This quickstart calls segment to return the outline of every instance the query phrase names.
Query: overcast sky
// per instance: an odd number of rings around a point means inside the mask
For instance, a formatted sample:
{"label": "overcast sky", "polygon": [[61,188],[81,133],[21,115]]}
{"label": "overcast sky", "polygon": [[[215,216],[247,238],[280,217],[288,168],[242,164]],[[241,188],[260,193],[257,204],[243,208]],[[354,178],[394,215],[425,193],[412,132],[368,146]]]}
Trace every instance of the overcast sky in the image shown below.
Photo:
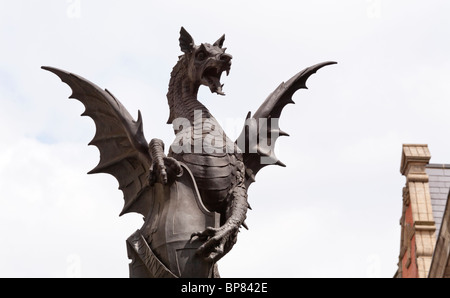
{"label": "overcast sky", "polygon": [[223,78],[225,97],[216,96],[203,87],[198,96],[221,123],[228,135],[236,139],[248,110],[254,112],[263,101],[280,83],[308,66],[331,59],[339,64],[323,68],[308,81],[309,90],[300,90],[295,96],[296,105],[287,105],[279,124],[291,137],[279,139],[276,154],[288,167],[265,167],[249,190],[248,231],[242,230],[232,251],[218,263],[222,277],[392,277],[396,270],[400,245],[399,220],[401,216],[403,178],[399,172],[402,143],[429,143],[433,163],[450,163],[450,65],[450,1],[383,0],[175,1],[0,0],[0,190],[0,277],[128,277],[128,262],[125,239],[143,224],[140,214],[118,216],[124,203],[116,179],[106,174],[86,175],[98,162],[99,150],[86,144],[94,137],[95,127],[91,119],[78,116],[85,110],[80,102],[67,99],[71,90],[55,76],[40,69],[42,65],[58,67],[80,75],[115,94],[135,118],[141,109],[146,139],[161,138],[169,145],[175,137],[167,124],[168,110],[166,95],[170,72],[180,54],[178,40],[180,27],[185,26],[197,43],[215,41],[225,32],[227,52],[234,56],[230,76]]}

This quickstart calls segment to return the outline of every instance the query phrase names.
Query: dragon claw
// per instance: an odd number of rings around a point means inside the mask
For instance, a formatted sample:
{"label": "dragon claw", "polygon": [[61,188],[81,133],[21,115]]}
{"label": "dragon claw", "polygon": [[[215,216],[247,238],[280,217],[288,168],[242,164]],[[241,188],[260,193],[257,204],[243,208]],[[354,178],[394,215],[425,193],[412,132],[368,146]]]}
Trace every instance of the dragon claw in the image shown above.
{"label": "dragon claw", "polygon": [[193,238],[197,238],[201,240],[207,240],[207,239],[215,234],[217,229],[210,227],[209,226],[206,230],[198,232],[192,233],[191,237],[191,241]]}
{"label": "dragon claw", "polygon": [[164,184],[172,183],[175,179],[183,174],[183,169],[178,161],[171,157],[165,157],[155,160],[150,168],[149,175],[149,182],[151,186],[158,182]]}
{"label": "dragon claw", "polygon": [[200,241],[205,241],[197,250],[197,255],[204,257],[207,260],[213,262],[217,262],[220,258],[224,256],[226,247],[234,244],[234,239],[238,229],[231,227],[225,227],[223,226],[219,228],[215,228],[209,227],[203,231],[194,233],[191,236],[191,240],[197,237]]}

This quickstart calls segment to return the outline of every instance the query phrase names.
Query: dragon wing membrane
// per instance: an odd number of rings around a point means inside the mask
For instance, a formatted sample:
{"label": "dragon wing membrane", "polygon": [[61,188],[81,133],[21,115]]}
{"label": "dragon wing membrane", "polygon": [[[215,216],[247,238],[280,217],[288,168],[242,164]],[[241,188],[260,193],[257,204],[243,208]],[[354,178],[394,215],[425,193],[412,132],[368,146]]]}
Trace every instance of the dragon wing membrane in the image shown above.
{"label": "dragon wing membrane", "polygon": [[151,158],[148,150],[148,146],[143,133],[141,112],[138,113],[138,118],[136,122],[122,104],[107,90],[103,90],[91,82],[77,75],[58,69],[50,67],[41,68],[55,74],[72,89],[72,95],[68,98],[76,98],[85,105],[85,112],[81,115],[91,117],[96,125],[96,133],[89,145],[94,145],[100,150],[100,163],[88,174],[99,173],[109,173],[119,181],[119,188],[124,194],[125,205],[120,215],[132,212],[136,212],[146,216],[150,208],[150,203],[146,194],[148,189],[148,173],[151,163]]}
{"label": "dragon wing membrane", "polygon": [[[283,108],[288,104],[294,104],[292,97],[297,90],[302,89],[307,89],[306,82],[310,76],[323,67],[328,65],[337,64],[330,61],[317,64],[307,68],[297,74],[287,81],[282,83],[272,92],[255,113],[251,119],[251,112],[248,113],[245,127],[236,142],[243,152],[243,161],[246,168],[246,179],[245,183],[246,187],[255,181],[255,176],[260,169],[270,164],[275,164],[281,166],[285,166],[276,156],[274,150],[274,143],[279,136],[287,136],[288,134],[284,132],[277,127],[272,127],[271,120],[280,118]],[[250,132],[257,132],[256,141],[251,142]],[[260,125],[260,119],[267,119],[267,125]],[[267,150],[262,144],[268,144],[272,150]],[[256,121],[248,121],[250,119]]]}

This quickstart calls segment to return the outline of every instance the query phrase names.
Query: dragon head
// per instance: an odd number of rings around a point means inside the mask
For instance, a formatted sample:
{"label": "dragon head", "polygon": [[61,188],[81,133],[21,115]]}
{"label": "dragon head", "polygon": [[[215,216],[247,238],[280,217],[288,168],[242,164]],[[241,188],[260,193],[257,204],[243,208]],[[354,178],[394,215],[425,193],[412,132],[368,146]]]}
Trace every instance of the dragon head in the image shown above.
{"label": "dragon head", "polygon": [[182,27],[180,33],[180,37],[179,39],[181,51],[185,52],[184,58],[187,65],[187,74],[189,79],[194,86],[198,87],[201,85],[208,86],[212,93],[216,93],[220,95],[225,95],[222,90],[223,86],[220,80],[223,72],[226,72],[227,76],[228,76],[231,66],[231,62],[232,56],[225,53],[226,49],[222,47],[225,39],[225,35],[221,36],[214,44],[203,43],[199,46],[195,45],[194,41],[191,35]]}

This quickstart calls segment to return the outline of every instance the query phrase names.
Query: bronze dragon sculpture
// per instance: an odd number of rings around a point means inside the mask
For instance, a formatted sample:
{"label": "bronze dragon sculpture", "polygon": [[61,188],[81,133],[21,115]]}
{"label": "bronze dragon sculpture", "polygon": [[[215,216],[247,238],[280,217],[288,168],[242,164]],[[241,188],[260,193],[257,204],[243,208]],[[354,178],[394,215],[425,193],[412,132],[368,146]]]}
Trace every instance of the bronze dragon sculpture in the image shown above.
{"label": "bronze dragon sculpture", "polygon": [[[232,141],[225,135],[218,122],[197,98],[200,85],[207,86],[214,94],[225,95],[222,90],[221,77],[223,73],[229,74],[232,58],[223,46],[225,35],[212,44],[195,45],[193,38],[185,29],[181,28],[179,42],[182,54],[172,71],[167,96],[170,112],[168,124],[173,124],[176,137],[166,156],[163,141],[153,138],[149,144],[144,137],[140,110],[136,121],[112,94],[81,77],[52,67],[41,67],[54,73],[70,86],[73,92],[70,98],[76,98],[84,104],[86,109],[83,114],[92,118],[96,125],[96,134],[90,144],[97,146],[100,152],[100,162],[90,173],[108,173],[117,178],[124,195],[125,205],[120,215],[131,212],[138,212],[144,216],[144,226],[128,239],[130,258],[134,260],[130,266],[130,275],[138,277],[211,277],[218,276],[216,263],[235,245],[240,227],[245,226],[246,212],[250,207],[247,201],[247,191],[259,170],[268,164],[285,165],[276,158],[273,148],[278,136],[287,135],[278,128],[278,120],[285,105],[293,103],[292,96],[299,88],[306,88],[306,80],[319,69],[336,62],[326,62],[307,68],[279,86],[264,102],[253,116],[249,113],[243,130],[238,140]],[[168,243],[178,243],[172,253],[167,251]],[[193,198],[188,203],[185,198]]]}

